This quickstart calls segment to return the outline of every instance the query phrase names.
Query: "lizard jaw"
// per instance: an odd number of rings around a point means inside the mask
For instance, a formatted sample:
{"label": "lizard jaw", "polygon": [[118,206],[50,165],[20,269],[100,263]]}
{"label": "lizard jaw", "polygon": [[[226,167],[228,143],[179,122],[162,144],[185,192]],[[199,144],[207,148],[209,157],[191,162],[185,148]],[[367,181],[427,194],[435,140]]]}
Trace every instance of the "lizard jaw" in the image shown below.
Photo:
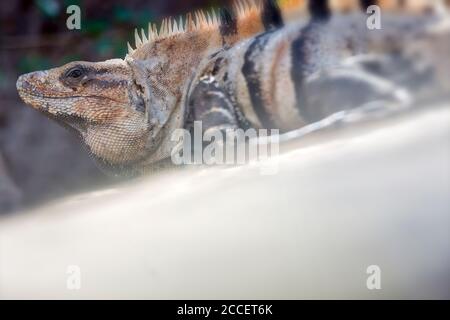
{"label": "lizard jaw", "polygon": [[[86,131],[86,125],[83,120],[75,115],[65,112],[64,112],[53,106],[57,100],[66,100],[71,98],[45,96],[36,92],[36,88],[28,82],[28,75],[22,75],[17,79],[16,87],[20,97],[24,102],[51,119],[59,123],[68,129],[75,131],[76,134],[84,135]],[[33,74],[40,73],[41,77],[46,75],[46,71],[39,71]],[[61,105],[68,104],[66,103],[61,103]]]}

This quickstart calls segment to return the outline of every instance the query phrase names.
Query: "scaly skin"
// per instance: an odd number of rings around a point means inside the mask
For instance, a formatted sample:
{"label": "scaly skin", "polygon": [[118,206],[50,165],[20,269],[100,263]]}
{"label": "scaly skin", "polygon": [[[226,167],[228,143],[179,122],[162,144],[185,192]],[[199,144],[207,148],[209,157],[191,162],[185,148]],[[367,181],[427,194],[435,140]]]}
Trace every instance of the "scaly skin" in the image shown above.
{"label": "scaly skin", "polygon": [[[129,48],[129,53],[124,60],[116,59],[98,63],[84,62],[73,62],[57,68],[23,75],[17,80],[17,90],[24,102],[62,124],[75,130],[99,164],[103,167],[117,171],[141,171],[141,168],[169,157],[173,144],[170,140],[170,131],[183,126],[183,106],[185,102],[185,95],[193,72],[208,55],[226,45],[230,46],[243,39],[264,31],[263,15],[267,7],[248,1],[236,2],[233,12],[223,11],[221,15],[222,25],[217,16],[208,17],[201,11],[187,15],[183,27],[180,22],[175,30],[172,20],[164,20],[158,33],[154,25],[149,25],[148,40],[136,34],[136,49]],[[232,20],[235,32],[229,32],[221,27],[229,24],[228,18]],[[302,5],[303,1],[296,0],[296,5]]]}
{"label": "scaly skin", "polygon": [[[280,10],[272,0],[259,5],[242,2],[232,11],[221,11],[220,19],[214,16],[208,18],[201,11],[187,16],[184,22],[175,24],[173,20],[165,20],[159,32],[150,24],[148,36],[136,34],[136,49],[129,47],[129,53],[124,60],[117,59],[94,63],[90,62],[73,62],[57,68],[23,75],[17,80],[17,89],[24,102],[62,124],[76,131],[91,153],[100,165],[117,173],[138,174],[155,163],[169,158],[175,145],[171,140],[171,132],[175,129],[185,127],[186,117],[193,105],[200,105],[206,91],[200,93],[198,89],[213,90],[202,79],[214,73],[218,56],[230,61],[223,65],[218,65],[218,72],[225,77],[233,68],[233,58],[236,65],[240,65],[242,58],[250,48],[255,35],[283,27],[283,18],[287,15],[283,8],[291,10],[292,2],[299,7],[305,6],[302,0],[284,0]],[[251,91],[247,92],[252,76],[233,72],[236,76],[234,93],[236,102],[242,105],[244,116],[248,116],[255,108],[255,97]],[[284,62],[277,65],[278,61],[290,61],[289,50],[298,36],[291,26],[276,32],[286,33],[287,41],[279,41],[284,48],[273,60],[272,74],[279,77],[289,71]],[[278,124],[282,125],[283,117],[292,122],[297,111],[279,112],[280,102],[265,111],[273,118],[280,118]],[[311,16],[323,15],[326,1],[316,0],[310,3]],[[270,88],[274,87],[270,79],[261,79],[261,93],[263,98],[271,96]],[[226,98],[214,101],[207,108],[215,109],[236,105]],[[250,61],[244,61],[244,66],[257,63],[262,66],[268,63],[259,56]],[[358,1],[347,1],[348,7],[337,7],[344,11],[357,5]],[[326,32],[340,32],[331,21]],[[346,38],[339,34],[336,43],[345,43]],[[341,52],[326,52],[327,55],[341,57]],[[296,98],[286,97],[294,109]],[[225,92],[222,87],[215,94],[220,95]],[[308,62],[292,60],[300,65]],[[258,70],[257,66],[252,65],[251,71]],[[219,124],[214,117],[210,123]],[[283,99],[283,95],[277,95],[275,99]],[[236,60],[231,54],[241,55]],[[256,76],[265,77],[265,75],[255,73]],[[295,54],[291,59],[299,59]],[[305,32],[311,32],[309,26]],[[355,53],[350,50],[350,56]]]}

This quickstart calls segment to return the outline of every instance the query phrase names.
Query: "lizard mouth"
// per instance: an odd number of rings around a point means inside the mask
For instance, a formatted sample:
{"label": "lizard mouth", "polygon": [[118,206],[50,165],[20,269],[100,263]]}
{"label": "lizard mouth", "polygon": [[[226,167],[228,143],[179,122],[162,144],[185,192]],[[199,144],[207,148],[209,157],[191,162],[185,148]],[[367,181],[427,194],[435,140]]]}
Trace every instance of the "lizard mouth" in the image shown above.
{"label": "lizard mouth", "polygon": [[16,86],[20,97],[24,102],[40,112],[50,119],[58,123],[67,129],[81,136],[86,132],[86,121],[82,118],[76,115],[63,112],[52,106],[58,100],[65,100],[76,97],[55,97],[47,96],[36,93],[33,86],[27,81],[23,77],[19,77]]}
{"label": "lizard mouth", "polygon": [[49,105],[51,101],[70,99],[82,98],[84,96],[76,96],[72,94],[68,95],[68,93],[52,92],[50,96],[50,94],[44,94],[39,92],[38,88],[39,86],[34,84],[32,80],[30,82],[27,74],[19,77],[16,84],[16,88],[18,92],[20,97],[28,104],[30,104],[34,107],[39,110],[43,110],[50,107]]}
{"label": "lizard mouth", "polygon": [[[16,87],[20,97],[26,103],[41,111],[50,110],[50,102],[52,101],[64,99],[69,97],[62,96],[55,93],[53,96],[43,94],[38,91],[38,86],[33,83],[34,81],[30,81],[30,78],[28,74],[19,77],[16,83]],[[54,113],[57,113],[55,108]],[[43,77],[44,75],[40,76]]]}

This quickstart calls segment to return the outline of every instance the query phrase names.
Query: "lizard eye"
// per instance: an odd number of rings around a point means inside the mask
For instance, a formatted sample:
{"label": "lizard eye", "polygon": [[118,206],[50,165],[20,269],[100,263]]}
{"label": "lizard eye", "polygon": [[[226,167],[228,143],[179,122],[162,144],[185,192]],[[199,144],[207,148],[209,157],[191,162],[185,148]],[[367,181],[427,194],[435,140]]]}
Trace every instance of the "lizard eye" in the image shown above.
{"label": "lizard eye", "polygon": [[69,78],[76,79],[80,78],[83,74],[83,73],[82,69],[78,68],[74,68],[74,69],[69,70],[66,75]]}

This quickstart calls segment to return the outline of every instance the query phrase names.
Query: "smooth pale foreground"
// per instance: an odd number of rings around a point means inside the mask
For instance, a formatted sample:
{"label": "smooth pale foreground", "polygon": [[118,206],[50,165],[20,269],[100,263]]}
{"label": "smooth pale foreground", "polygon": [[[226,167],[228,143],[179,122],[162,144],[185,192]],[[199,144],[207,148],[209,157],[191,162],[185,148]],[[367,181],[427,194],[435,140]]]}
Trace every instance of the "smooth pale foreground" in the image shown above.
{"label": "smooth pale foreground", "polygon": [[[0,221],[0,298],[141,298],[202,299],[349,298],[449,298],[450,260],[449,224],[450,218],[450,153],[448,141],[450,130],[450,107],[444,106],[385,121],[374,126],[351,129],[344,133],[328,132],[317,135],[278,157],[279,172],[272,176],[261,176],[257,164],[227,169],[196,169],[150,177],[126,186],[70,198],[27,213]],[[377,264],[381,271],[381,290],[367,290],[367,267]],[[81,272],[80,290],[67,290],[67,267],[76,265]]]}

